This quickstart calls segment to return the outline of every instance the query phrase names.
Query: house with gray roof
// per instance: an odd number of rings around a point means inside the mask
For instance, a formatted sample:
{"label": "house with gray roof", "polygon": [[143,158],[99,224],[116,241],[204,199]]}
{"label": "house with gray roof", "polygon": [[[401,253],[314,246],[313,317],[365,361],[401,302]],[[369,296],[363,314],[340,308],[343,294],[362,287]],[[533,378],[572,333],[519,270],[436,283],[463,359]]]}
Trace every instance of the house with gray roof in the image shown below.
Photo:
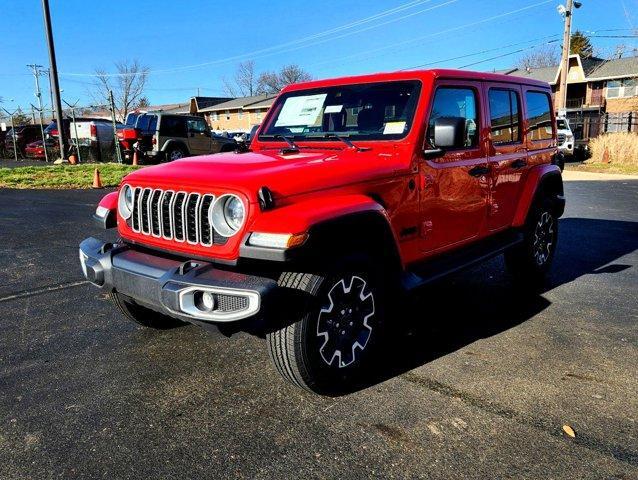
{"label": "house with gray roof", "polygon": [[[585,141],[601,133],[620,131],[638,132],[638,57],[633,57],[606,59],[591,57],[584,58],[578,55],[570,55],[567,79],[567,100],[565,112],[577,140]],[[561,65],[549,67],[521,69],[517,68],[501,71],[500,73],[545,81],[551,85],[554,92],[558,91]]]}

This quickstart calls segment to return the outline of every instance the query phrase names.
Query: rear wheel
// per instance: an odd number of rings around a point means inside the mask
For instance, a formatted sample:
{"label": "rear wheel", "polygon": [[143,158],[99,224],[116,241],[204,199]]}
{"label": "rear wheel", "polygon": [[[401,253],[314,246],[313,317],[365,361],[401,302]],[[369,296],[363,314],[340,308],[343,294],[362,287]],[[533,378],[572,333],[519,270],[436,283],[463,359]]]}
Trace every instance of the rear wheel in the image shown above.
{"label": "rear wheel", "polygon": [[383,300],[381,290],[373,276],[367,273],[343,272],[325,276],[306,273],[283,273],[278,281],[281,287],[299,290],[307,294],[304,308],[296,309],[295,317],[288,319],[286,326],[266,335],[270,357],[281,376],[296,386],[318,393],[328,394],[346,391],[364,370],[379,338],[382,325]]}
{"label": "rear wheel", "polygon": [[555,214],[551,201],[546,198],[537,202],[531,209],[525,227],[523,243],[512,248],[505,253],[506,266],[515,277],[522,280],[537,283],[542,283],[551,267],[557,245],[558,235],[558,220]]}
{"label": "rear wheel", "polygon": [[165,329],[174,328],[185,324],[176,319],[163,315],[136,303],[127,297],[117,292],[112,292],[108,294],[109,298],[115,306],[126,318],[139,324],[145,327],[156,329]]}
{"label": "rear wheel", "polygon": [[172,146],[167,150],[165,154],[164,161],[167,162],[178,160],[187,156],[187,153],[183,147],[177,146]]}

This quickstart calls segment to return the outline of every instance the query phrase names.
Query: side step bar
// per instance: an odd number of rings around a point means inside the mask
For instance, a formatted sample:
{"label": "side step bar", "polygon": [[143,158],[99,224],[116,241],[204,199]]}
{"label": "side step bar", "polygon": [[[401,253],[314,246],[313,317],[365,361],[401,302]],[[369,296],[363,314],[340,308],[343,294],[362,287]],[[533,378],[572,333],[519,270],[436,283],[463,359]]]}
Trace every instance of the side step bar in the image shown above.
{"label": "side step bar", "polygon": [[448,275],[485,261],[504,252],[505,250],[522,242],[524,235],[520,232],[505,232],[455,251],[450,252],[410,267],[402,276],[402,286],[407,291],[413,290],[437,280]]}

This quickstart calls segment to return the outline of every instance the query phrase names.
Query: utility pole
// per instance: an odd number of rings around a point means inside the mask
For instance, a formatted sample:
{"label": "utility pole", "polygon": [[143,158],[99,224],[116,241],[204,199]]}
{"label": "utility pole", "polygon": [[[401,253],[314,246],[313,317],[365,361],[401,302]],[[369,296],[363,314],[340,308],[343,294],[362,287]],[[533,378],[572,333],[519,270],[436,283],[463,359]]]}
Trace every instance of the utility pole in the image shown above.
{"label": "utility pole", "polygon": [[55,110],[56,117],[58,126],[60,151],[61,159],[65,161],[66,155],[66,144],[65,131],[63,127],[62,109],[59,84],[57,70],[57,66],[51,21],[48,0],[42,0],[42,4],[45,28],[49,54],[50,66],[50,81],[52,86],[54,102],[52,106]]}
{"label": "utility pole", "polygon": [[116,153],[116,157],[118,161],[118,163],[122,164],[122,159],[120,150],[119,145],[119,140],[117,134],[115,107],[114,99],[112,90],[109,90],[109,103],[112,117],[112,121],[114,141],[114,148]]}
{"label": "utility pole", "polygon": [[569,59],[570,49],[572,16],[574,8],[578,9],[582,6],[581,2],[571,0],[567,0],[566,7],[560,5],[558,8],[559,13],[564,16],[564,26],[562,50],[561,60],[559,89],[556,101],[556,110],[559,111],[566,109]]}
{"label": "utility pole", "polygon": [[[46,147],[44,135],[44,131],[42,113],[43,109],[40,86],[39,81],[39,77],[42,73],[41,68],[44,68],[40,65],[34,64],[30,64],[26,66],[32,69],[35,80],[35,84],[36,90],[35,95],[38,100],[38,106],[36,109],[32,104],[32,114],[34,109],[38,111],[39,115],[39,119],[41,130],[41,134],[43,143],[43,147],[45,151],[45,158],[48,163],[48,158],[46,154]],[[58,124],[58,130],[60,130],[60,124]],[[34,116],[34,122],[35,124],[35,114]]]}

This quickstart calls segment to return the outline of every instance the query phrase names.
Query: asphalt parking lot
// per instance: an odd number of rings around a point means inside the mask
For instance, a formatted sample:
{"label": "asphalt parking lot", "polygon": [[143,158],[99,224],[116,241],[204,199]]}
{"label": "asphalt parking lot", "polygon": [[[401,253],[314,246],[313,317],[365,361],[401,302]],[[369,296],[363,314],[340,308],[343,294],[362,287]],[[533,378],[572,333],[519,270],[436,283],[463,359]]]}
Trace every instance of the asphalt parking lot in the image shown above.
{"label": "asphalt parking lot", "polygon": [[[499,259],[459,274],[421,292],[408,309],[413,322],[392,340],[377,376],[364,389],[336,399],[314,396],[284,384],[270,365],[263,341],[243,334],[227,338],[191,326],[165,331],[147,331],[123,320],[95,287],[83,283],[77,258],[77,244],[88,235],[106,236],[95,228],[89,218],[104,191],[0,191],[0,478],[337,478],[571,478],[638,479],[638,179],[610,181],[567,181],[568,209],[560,224],[559,248],[550,286],[540,294],[513,289]],[[576,431],[576,438],[565,436],[561,427],[568,424]]]}

